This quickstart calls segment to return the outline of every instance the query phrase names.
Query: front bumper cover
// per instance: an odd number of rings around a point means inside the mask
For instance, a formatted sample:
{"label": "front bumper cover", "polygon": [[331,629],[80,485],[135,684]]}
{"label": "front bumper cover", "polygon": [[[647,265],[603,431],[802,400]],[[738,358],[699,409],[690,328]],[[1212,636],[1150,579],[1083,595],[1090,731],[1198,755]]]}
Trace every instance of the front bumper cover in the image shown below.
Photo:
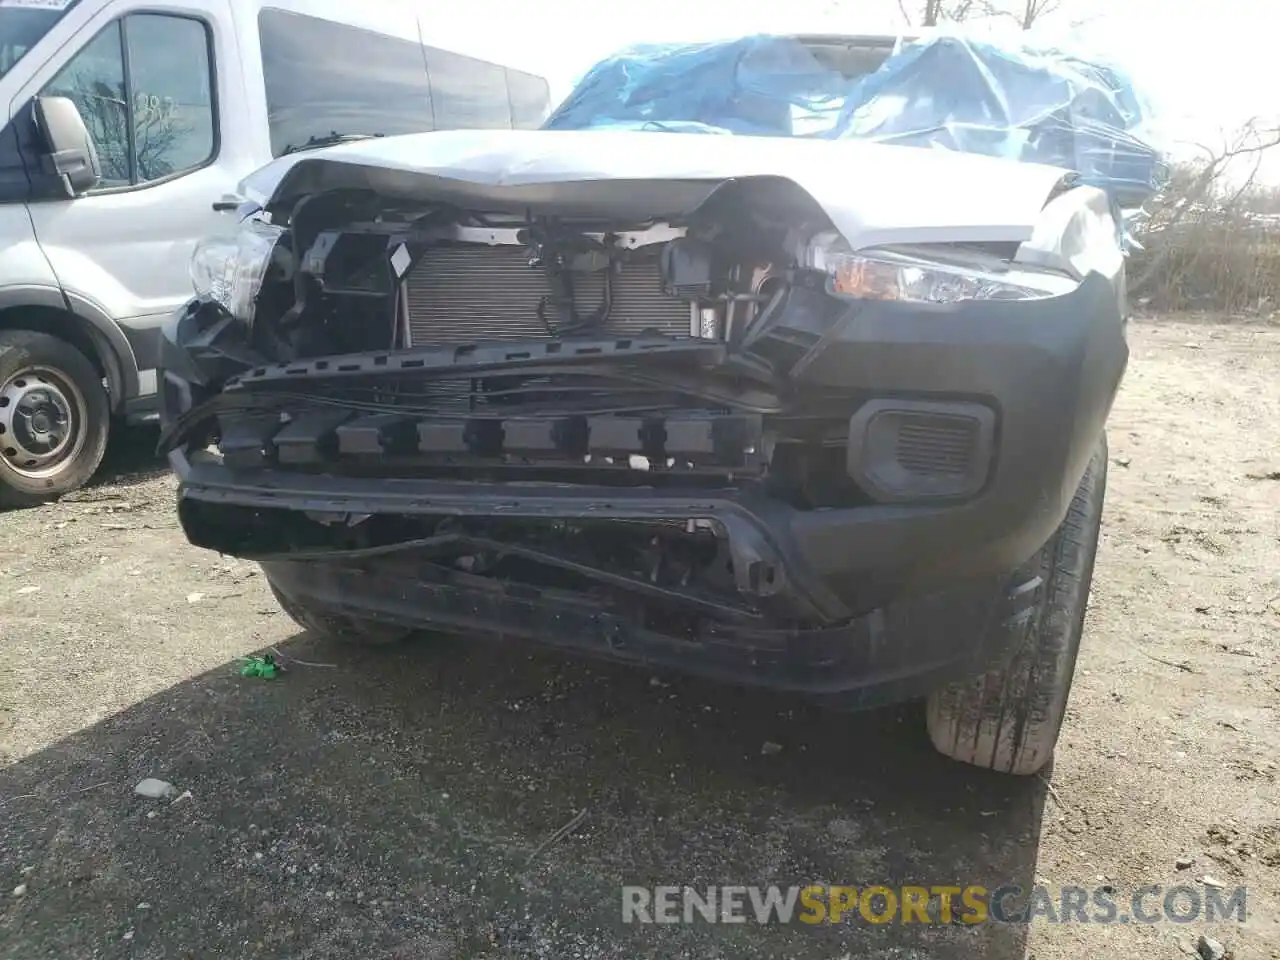
{"label": "front bumper cover", "polygon": [[[859,673],[897,683],[890,673],[942,673],[974,654],[994,655],[984,640],[967,649],[945,615],[922,649],[889,627],[894,597],[911,596],[926,604],[958,584],[1003,582],[1047,541],[1061,521],[1095,450],[1128,360],[1123,321],[1114,285],[1094,275],[1070,295],[1041,301],[928,305],[871,301],[793,370],[793,388],[858,393],[872,403],[884,398],[984,404],[996,414],[989,472],[980,491],[962,501],[869,503],[843,508],[804,510],[746,489],[706,491],[555,485],[484,484],[432,479],[364,478],[272,468],[236,469],[176,450],[169,456],[181,481],[180,509],[189,531],[191,517],[219,506],[344,514],[571,519],[709,520],[720,526],[732,552],[740,589],[786,594],[812,621],[834,625],[807,638],[790,631],[756,640],[739,632],[729,643],[769,669],[785,686],[852,688]],[[477,586],[398,579],[380,565],[376,577],[337,559],[324,562],[272,562],[267,569],[285,591],[420,625],[431,623],[523,636],[570,646],[592,645],[618,657],[672,659],[689,668],[699,656],[715,662],[718,648],[699,639],[703,652],[697,655],[670,637],[642,636],[612,615],[547,600],[536,612],[514,597],[495,598]],[[196,394],[204,387],[178,322],[166,330],[166,380]],[[981,615],[983,623],[1019,623],[1022,612],[1007,608]],[[1009,588],[1025,601],[1030,580]],[[810,642],[825,651],[813,657],[802,652]],[[814,677],[786,679],[793,668]],[[848,673],[833,668],[832,649]],[[872,596],[877,611],[863,617]],[[911,622],[918,632],[927,618]]]}
{"label": "front bumper cover", "polygon": [[600,609],[581,596],[565,591],[513,588],[491,579],[389,560],[370,563],[264,561],[264,572],[280,592],[311,607],[404,626],[537,642],[548,646],[631,663],[668,668],[723,681],[799,692],[855,709],[905,700],[1004,660],[1020,644],[1034,623],[1044,584],[1036,576],[1005,587],[994,582],[979,590],[972,585],[892,604],[834,626],[814,629],[752,628],[714,623],[693,639],[639,627],[636,617]]}

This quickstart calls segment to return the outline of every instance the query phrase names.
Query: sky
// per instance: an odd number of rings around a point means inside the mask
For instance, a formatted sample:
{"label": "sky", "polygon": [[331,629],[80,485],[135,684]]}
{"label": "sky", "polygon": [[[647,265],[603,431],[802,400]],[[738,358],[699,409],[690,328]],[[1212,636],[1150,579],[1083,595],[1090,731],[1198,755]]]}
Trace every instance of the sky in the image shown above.
{"label": "sky", "polygon": [[[1280,85],[1263,77],[1273,77],[1280,26],[1280,5],[1273,0],[1061,0],[1061,10],[1045,19],[1041,33],[1055,37],[1066,35],[1109,57],[1133,76],[1155,107],[1160,135],[1177,154],[1188,155],[1190,141],[1217,143],[1252,117],[1280,123]],[[469,8],[490,20],[494,57],[538,72],[550,79],[554,95],[563,95],[592,63],[622,46],[639,41],[701,39],[767,32],[895,33],[904,25],[897,0],[599,0],[547,0],[534,4],[516,0],[473,0]],[[1280,152],[1269,155],[1264,173],[1269,181],[1280,183]],[[921,0],[902,0],[908,10],[922,5]]]}

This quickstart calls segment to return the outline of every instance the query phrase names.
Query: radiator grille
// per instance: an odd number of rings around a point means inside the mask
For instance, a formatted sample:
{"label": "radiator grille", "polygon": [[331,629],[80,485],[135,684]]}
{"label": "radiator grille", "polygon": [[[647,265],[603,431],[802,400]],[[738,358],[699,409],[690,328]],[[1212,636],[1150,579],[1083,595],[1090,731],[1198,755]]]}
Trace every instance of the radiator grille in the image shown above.
{"label": "radiator grille", "polygon": [[[529,254],[523,247],[458,245],[434,247],[416,264],[406,280],[408,322],[414,346],[484,340],[547,339],[549,334],[536,312],[540,300],[553,292],[548,271],[528,266]],[[623,337],[637,336],[646,331],[688,336],[690,328],[689,303],[662,293],[657,247],[621,264],[614,275],[612,307],[608,320],[593,333]],[[604,287],[603,273],[575,274],[575,296],[578,314],[588,315],[601,303]],[[553,306],[546,312],[553,325],[562,321]]]}

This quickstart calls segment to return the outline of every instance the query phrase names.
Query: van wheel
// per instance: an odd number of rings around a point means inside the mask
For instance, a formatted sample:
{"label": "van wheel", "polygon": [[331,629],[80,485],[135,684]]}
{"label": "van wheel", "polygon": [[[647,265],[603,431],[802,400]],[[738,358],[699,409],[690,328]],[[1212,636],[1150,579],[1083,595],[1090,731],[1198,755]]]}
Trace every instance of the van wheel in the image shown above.
{"label": "van wheel", "polygon": [[1061,525],[1025,569],[1044,583],[1042,599],[1025,641],[1002,669],[952,684],[929,695],[927,706],[927,727],[934,746],[945,755],[973,765],[1015,775],[1031,775],[1042,769],[1052,756],[1059,735],[1074,674],[1094,568],[1107,476],[1107,446],[1103,437]]}
{"label": "van wheel", "polygon": [[68,343],[47,334],[24,330],[0,330],[0,506],[17,507],[38,505],[83,486],[96,471],[105,452],[110,422],[110,405],[102,379],[88,358]]}
{"label": "van wheel", "polygon": [[299,626],[319,636],[361,646],[386,646],[405,640],[413,633],[411,629],[325,610],[304,603],[283,593],[268,579],[268,584],[275,598],[285,613]]}

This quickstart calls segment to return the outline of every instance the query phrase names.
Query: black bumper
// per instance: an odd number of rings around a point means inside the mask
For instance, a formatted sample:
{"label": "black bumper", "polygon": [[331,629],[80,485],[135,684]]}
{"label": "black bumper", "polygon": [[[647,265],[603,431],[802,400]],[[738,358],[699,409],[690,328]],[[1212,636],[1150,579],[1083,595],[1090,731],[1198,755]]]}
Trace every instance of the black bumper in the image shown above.
{"label": "black bumper", "polygon": [[1045,300],[934,305],[870,302],[850,326],[803,367],[803,383],[827,390],[852,383],[872,397],[984,404],[996,413],[990,467],[979,492],[961,502],[880,504],[847,511],[804,512],[772,517],[769,522],[800,550],[816,577],[830,584],[848,576],[877,578],[922,589],[972,575],[1013,569],[1042,546],[1061,522],[1097,448],[1127,364],[1126,324],[1114,285],[1094,274],[1070,295]]}
{"label": "black bumper", "polygon": [[[756,638],[740,633],[725,642],[779,683],[806,689],[858,687],[860,676],[898,683],[899,675],[943,673],[990,649],[955,649],[956,630],[923,631],[922,648],[886,627],[896,597],[910,596],[926,604],[958,583],[1002,583],[1048,540],[1064,516],[1098,443],[1127,362],[1124,324],[1113,285],[1095,275],[1069,295],[1048,300],[937,305],[871,302],[796,370],[795,387],[856,393],[871,404],[897,401],[981,405],[994,413],[990,449],[980,488],[961,499],[866,503],[848,508],[804,510],[746,489],[698,492],[577,485],[518,486],[436,480],[369,479],[266,468],[239,470],[174,451],[170,459],[181,480],[180,506],[185,525],[223,504],[253,509],[431,516],[527,518],[533,520],[600,518],[713,521],[730,546],[740,590],[784,593],[806,612],[806,620],[834,626],[804,635],[790,631]],[[615,656],[676,662],[690,670],[699,658],[717,675],[718,647],[699,638],[697,653],[669,637],[642,636],[615,617],[548,600],[535,610],[521,599],[492,597],[477,585],[437,584],[358,573],[359,568],[337,562],[272,564],[284,590],[417,624],[443,623],[600,650]],[[196,381],[178,323],[166,330],[166,373],[180,384]],[[984,624],[1019,622],[1020,609],[983,613]],[[871,597],[878,611],[860,618]],[[1008,587],[1024,600],[1026,583]],[[1000,628],[998,647],[1011,632]]]}
{"label": "black bumper", "polygon": [[858,709],[917,697],[956,678],[973,675],[1006,658],[1034,623],[1044,584],[1038,578],[968,586],[892,604],[836,626],[812,629],[776,629],[715,625],[691,639],[642,628],[635,617],[600,610],[579,594],[505,586],[485,578],[422,569],[421,565],[387,560],[370,563],[264,561],[264,571],[279,591],[311,607],[409,627],[520,640],[631,663],[668,668],[721,681],[804,693],[843,707]]}

